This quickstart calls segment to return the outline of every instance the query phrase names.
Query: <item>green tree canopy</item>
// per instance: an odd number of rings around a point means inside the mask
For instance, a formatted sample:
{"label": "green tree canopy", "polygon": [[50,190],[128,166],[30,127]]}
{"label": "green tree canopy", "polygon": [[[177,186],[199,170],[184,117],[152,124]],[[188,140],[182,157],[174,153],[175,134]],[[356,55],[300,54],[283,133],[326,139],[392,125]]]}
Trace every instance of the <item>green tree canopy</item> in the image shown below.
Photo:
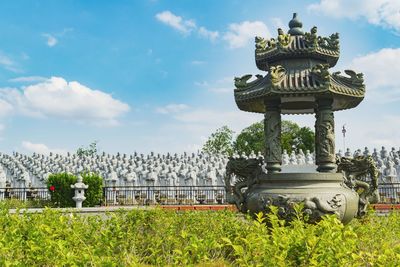
{"label": "green tree canopy", "polygon": [[315,141],[315,136],[313,131],[308,127],[301,127],[297,124],[291,121],[283,120],[281,128],[282,130],[282,134],[281,139],[282,149],[286,149],[288,153],[291,153],[293,149],[297,150],[302,149],[303,151],[310,150],[310,153],[314,151],[315,144],[314,139]]}
{"label": "green tree canopy", "polygon": [[[225,154],[232,155],[233,151],[239,154],[245,153],[247,156],[253,151],[257,154],[258,152],[265,153],[264,121],[256,122],[242,130],[234,141],[233,134],[234,132],[226,126],[219,128],[216,132],[211,135],[203,147],[203,151],[212,154]],[[282,123],[282,129],[281,142],[282,150],[286,149],[288,153],[291,153],[294,148],[297,152],[300,148],[304,151],[309,150],[312,152],[314,151],[314,144],[315,136],[313,131],[308,127],[301,127],[297,124],[291,121],[283,120]]]}
{"label": "green tree canopy", "polygon": [[263,122],[256,122],[241,131],[241,133],[237,136],[233,146],[235,151],[241,154],[244,152],[247,156],[253,151],[256,153],[260,152],[264,154],[265,150],[264,131],[264,126]]}
{"label": "green tree canopy", "polygon": [[233,149],[233,137],[234,131],[233,131],[226,126],[224,126],[216,130],[216,132],[212,133],[204,145],[202,149],[202,151],[210,154],[221,154],[232,155]]}
{"label": "green tree canopy", "polygon": [[94,141],[88,146],[90,147],[85,148],[81,147],[77,149],[76,154],[80,157],[87,156],[91,156],[96,155],[98,151],[97,149],[97,145],[98,141]]}

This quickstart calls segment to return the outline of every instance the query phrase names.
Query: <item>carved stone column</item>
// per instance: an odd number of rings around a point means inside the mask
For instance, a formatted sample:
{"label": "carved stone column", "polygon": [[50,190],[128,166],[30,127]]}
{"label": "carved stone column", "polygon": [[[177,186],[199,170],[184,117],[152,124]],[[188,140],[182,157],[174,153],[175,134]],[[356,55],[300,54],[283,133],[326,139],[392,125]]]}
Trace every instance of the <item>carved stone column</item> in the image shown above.
{"label": "carved stone column", "polygon": [[317,170],[319,172],[336,172],[335,146],[334,121],[334,115],[332,109],[332,99],[318,99],[317,102],[316,112],[315,135],[316,164],[318,165]]}
{"label": "carved stone column", "polygon": [[266,109],[264,123],[264,128],[266,148],[265,157],[265,161],[267,165],[266,170],[267,168],[268,173],[276,173],[281,171],[282,158],[281,139],[281,119],[280,100],[274,101],[266,101],[265,103]]}

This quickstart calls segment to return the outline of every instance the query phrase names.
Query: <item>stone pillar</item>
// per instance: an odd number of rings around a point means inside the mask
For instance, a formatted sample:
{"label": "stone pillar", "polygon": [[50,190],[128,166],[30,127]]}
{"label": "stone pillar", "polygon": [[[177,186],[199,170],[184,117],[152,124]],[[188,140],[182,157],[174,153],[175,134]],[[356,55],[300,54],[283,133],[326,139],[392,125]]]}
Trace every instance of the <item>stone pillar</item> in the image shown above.
{"label": "stone pillar", "polygon": [[334,122],[334,115],[332,109],[332,105],[333,99],[318,99],[317,102],[316,112],[315,135],[316,164],[318,165],[317,170],[319,172],[336,172],[335,145]]}
{"label": "stone pillar", "polygon": [[282,158],[281,139],[281,116],[280,103],[279,99],[274,101],[266,101],[265,104],[266,109],[265,113],[264,126],[265,139],[266,147],[265,157],[265,161],[267,165],[266,170],[267,168],[268,173],[276,173],[281,171]]}

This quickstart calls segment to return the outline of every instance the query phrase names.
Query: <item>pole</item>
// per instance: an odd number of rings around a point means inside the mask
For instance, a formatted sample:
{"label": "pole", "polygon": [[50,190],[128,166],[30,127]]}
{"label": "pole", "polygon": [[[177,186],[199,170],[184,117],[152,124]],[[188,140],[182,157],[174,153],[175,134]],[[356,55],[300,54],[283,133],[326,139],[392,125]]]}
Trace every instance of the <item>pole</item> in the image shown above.
{"label": "pole", "polygon": [[345,125],[346,125],[345,123],[342,127],[343,141],[343,153],[346,153],[345,142],[345,138],[346,130]]}

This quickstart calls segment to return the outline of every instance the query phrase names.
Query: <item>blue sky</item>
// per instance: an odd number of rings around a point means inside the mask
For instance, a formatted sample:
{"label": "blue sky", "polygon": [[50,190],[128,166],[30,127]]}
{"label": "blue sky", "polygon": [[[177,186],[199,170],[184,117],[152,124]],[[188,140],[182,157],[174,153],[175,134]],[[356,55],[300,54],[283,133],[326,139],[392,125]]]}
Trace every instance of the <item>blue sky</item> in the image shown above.
{"label": "blue sky", "polygon": [[[210,133],[225,124],[237,132],[254,122],[262,120],[262,114],[250,114],[238,110],[233,99],[233,77],[249,73],[259,74],[254,62],[254,36],[275,37],[277,27],[286,29],[293,12],[297,12],[307,32],[315,24],[323,37],[339,31],[341,44],[341,58],[335,70],[353,69],[366,75],[367,97],[356,109],[336,113],[337,148],[344,147],[340,131],[344,123],[347,128],[346,146],[353,148],[391,146],[400,147],[400,81],[397,77],[400,72],[400,0],[375,0],[243,1],[223,1],[201,0],[173,1],[153,0],[131,1],[3,1],[0,5],[0,116],[0,146],[2,151],[43,152],[53,151],[58,152],[73,151],[96,140],[100,149],[110,153],[155,152],[172,152],[195,151],[200,148]],[[313,127],[313,115],[284,117],[303,125]]]}

